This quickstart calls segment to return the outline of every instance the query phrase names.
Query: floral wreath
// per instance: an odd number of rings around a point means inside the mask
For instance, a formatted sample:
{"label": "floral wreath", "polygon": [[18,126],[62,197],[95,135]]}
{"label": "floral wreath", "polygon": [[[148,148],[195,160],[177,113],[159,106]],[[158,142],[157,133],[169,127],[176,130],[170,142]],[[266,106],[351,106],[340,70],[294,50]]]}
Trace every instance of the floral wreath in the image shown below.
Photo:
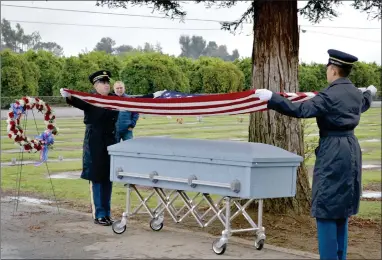
{"label": "floral wreath", "polygon": [[[13,140],[14,140],[15,144],[19,144],[25,151],[30,152],[34,152],[41,151],[40,158],[40,164],[47,160],[47,155],[48,149],[54,142],[53,135],[58,135],[58,129],[55,125],[55,116],[51,107],[42,100],[38,98],[31,97],[23,97],[10,105],[7,121],[7,127],[8,137]],[[30,139],[30,138],[26,136],[24,131],[20,125],[22,115],[25,114],[26,110],[30,110],[35,108],[44,115],[44,122],[46,126],[46,130],[34,139]]]}

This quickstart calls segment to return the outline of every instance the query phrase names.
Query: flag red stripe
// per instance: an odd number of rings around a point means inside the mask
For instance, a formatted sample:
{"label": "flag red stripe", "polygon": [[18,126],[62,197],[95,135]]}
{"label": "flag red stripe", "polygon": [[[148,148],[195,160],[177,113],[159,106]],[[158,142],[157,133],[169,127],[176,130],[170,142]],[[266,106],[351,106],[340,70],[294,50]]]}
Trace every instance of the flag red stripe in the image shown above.
{"label": "flag red stripe", "polygon": [[115,104],[114,103],[107,100],[103,101],[90,100],[84,99],[87,102],[92,104],[97,103],[107,105],[114,105],[123,108],[127,108],[132,111],[135,111],[132,109],[141,109],[143,108],[148,109],[169,110],[178,110],[182,109],[184,110],[201,109],[214,108],[225,107],[229,107],[233,105],[238,105],[257,101],[260,103],[256,104],[253,104],[253,106],[256,106],[265,104],[266,102],[259,102],[258,98],[250,98],[250,99],[234,102],[228,104],[224,104],[220,105],[219,104],[213,105],[201,105],[197,106],[179,107],[169,107],[164,104],[161,106],[143,107],[139,105],[139,102],[135,105]]}
{"label": "flag red stripe", "polygon": [[[267,101],[261,102],[255,95],[255,89],[246,91],[224,94],[216,94],[199,96],[168,98],[156,98],[158,99],[128,97],[108,96],[104,96],[97,94],[93,94],[70,90],[65,90],[73,95],[92,105],[113,110],[124,110],[133,111],[146,114],[165,115],[206,115],[235,114],[250,113],[258,111],[264,111],[268,109],[266,107]],[[304,99],[313,97],[317,93],[306,93],[276,93],[286,97],[293,102],[297,102]]]}
{"label": "flag red stripe", "polygon": [[190,97],[186,97],[168,98],[170,99],[164,98],[152,99],[148,98],[130,97],[108,96],[102,96],[98,94],[94,94],[81,92],[73,90],[65,89],[69,93],[74,95],[78,95],[84,97],[95,97],[110,100],[137,102],[137,103],[141,102],[146,103],[186,103],[201,102],[222,101],[233,100],[247,97],[255,93],[255,89],[241,92],[228,93],[220,94],[212,94]]}

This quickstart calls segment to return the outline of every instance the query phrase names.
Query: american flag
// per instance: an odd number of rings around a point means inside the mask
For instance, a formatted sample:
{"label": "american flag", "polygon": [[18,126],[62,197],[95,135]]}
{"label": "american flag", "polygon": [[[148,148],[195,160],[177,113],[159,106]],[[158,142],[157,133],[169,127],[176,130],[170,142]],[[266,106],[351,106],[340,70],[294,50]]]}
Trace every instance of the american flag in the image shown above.
{"label": "american flag", "polygon": [[[137,112],[142,114],[161,115],[168,115],[166,116],[177,115],[188,116],[228,115],[243,114],[267,110],[267,101],[260,101],[256,96],[256,89],[247,90],[247,91],[222,94],[190,94],[173,91],[166,91],[159,97],[154,99],[133,97],[105,96],[81,92],[68,89],[64,89],[73,96],[95,106],[113,110]],[[302,102],[315,96],[318,93],[312,92],[307,92],[303,93],[277,93],[288,98],[293,102]]]}

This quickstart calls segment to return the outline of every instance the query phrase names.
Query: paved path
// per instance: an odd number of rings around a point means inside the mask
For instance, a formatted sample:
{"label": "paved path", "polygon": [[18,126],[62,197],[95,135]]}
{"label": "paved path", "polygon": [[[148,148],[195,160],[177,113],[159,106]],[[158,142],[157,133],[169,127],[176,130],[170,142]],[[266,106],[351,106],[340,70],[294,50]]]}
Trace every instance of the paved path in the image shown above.
{"label": "paved path", "polygon": [[[83,117],[83,111],[75,108],[69,107],[51,107],[53,108],[56,115],[56,118],[60,119],[61,118],[79,117]],[[1,110],[1,119],[7,119],[8,110]],[[35,113],[34,114],[36,119],[43,119],[43,117],[41,113],[36,113],[35,109],[34,111]],[[33,115],[30,113],[28,113],[28,118],[29,118]]]}
{"label": "paved path", "polygon": [[82,259],[110,258],[117,259],[141,259],[155,258],[186,259],[194,258],[207,259],[317,259],[316,255],[278,248],[267,245],[260,251],[254,249],[250,242],[240,242],[240,240],[232,237],[224,255],[218,256],[211,249],[212,241],[216,238],[201,232],[191,232],[166,226],[159,232],[155,232],[149,229],[148,225],[131,222],[126,232],[120,235],[114,234],[111,228],[94,225],[89,214],[61,209],[58,215],[57,208],[48,206],[23,202],[13,217],[14,202],[2,197],[1,208],[1,259],[45,259],[49,258]]}

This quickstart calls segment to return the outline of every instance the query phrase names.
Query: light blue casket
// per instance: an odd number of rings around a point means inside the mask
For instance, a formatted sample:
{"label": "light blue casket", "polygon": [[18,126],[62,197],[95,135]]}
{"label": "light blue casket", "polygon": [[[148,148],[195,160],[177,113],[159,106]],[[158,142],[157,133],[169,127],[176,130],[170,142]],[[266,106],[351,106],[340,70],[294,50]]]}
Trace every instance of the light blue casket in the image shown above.
{"label": "light blue casket", "polygon": [[110,181],[116,182],[175,190],[191,191],[232,197],[262,199],[284,197],[294,197],[296,190],[296,178],[297,168],[303,160],[302,157],[277,147],[260,143],[229,141],[148,137],[142,137],[129,140],[108,147],[108,151],[111,157]]}

